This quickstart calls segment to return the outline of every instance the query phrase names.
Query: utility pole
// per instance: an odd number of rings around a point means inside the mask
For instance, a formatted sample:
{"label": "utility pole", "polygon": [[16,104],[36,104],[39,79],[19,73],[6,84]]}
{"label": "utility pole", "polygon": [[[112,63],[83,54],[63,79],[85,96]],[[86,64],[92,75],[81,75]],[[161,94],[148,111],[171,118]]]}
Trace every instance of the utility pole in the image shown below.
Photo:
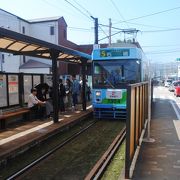
{"label": "utility pole", "polygon": [[111,45],[111,31],[112,25],[111,18],[109,18],[109,45]]}
{"label": "utility pole", "polygon": [[95,40],[94,44],[98,44],[98,18],[94,18],[92,15],[91,17],[94,21],[94,30],[95,36]]}

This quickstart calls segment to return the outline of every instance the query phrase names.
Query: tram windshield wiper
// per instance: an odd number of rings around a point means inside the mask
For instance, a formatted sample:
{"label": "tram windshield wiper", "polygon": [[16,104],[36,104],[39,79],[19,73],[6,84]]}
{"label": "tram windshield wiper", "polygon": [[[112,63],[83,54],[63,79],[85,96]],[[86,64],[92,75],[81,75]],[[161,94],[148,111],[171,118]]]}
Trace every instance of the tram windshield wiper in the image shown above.
{"label": "tram windshield wiper", "polygon": [[109,81],[105,81],[114,89],[115,89],[115,86]]}

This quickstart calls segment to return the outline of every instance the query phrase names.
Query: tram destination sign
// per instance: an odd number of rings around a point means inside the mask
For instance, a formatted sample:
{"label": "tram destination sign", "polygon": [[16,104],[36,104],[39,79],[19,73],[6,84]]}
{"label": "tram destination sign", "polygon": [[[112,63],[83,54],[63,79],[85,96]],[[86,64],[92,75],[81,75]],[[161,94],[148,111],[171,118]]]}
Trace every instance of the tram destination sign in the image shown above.
{"label": "tram destination sign", "polygon": [[129,56],[130,52],[129,53],[129,49],[113,49],[109,50],[101,50],[100,53],[100,57],[112,57],[125,56]]}

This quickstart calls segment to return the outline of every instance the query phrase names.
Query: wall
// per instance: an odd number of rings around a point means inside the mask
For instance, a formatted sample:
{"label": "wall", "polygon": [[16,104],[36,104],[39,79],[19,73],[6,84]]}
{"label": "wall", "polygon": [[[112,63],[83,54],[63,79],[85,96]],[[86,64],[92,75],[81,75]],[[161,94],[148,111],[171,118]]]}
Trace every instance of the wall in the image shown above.
{"label": "wall", "polygon": [[48,68],[35,68],[31,69],[20,69],[20,72],[27,73],[34,73],[45,74],[49,74],[50,73],[50,69]]}
{"label": "wall", "polygon": [[[22,33],[22,28],[24,25],[26,32],[25,34],[29,35],[29,26],[28,22],[27,22],[16,16],[6,12],[0,9],[0,27],[1,27],[18,32]],[[13,56],[12,54],[4,53],[3,52],[4,56],[4,63],[2,63],[3,71],[10,72],[19,72],[19,67],[22,62],[22,56]]]}
{"label": "wall", "polygon": [[[47,22],[43,22],[30,24],[30,35],[34,37],[45,41],[50,42],[54,44],[58,44],[58,22],[56,21],[49,22],[51,21]],[[53,26],[54,26],[55,30],[55,34],[54,35],[50,35],[50,27]]]}

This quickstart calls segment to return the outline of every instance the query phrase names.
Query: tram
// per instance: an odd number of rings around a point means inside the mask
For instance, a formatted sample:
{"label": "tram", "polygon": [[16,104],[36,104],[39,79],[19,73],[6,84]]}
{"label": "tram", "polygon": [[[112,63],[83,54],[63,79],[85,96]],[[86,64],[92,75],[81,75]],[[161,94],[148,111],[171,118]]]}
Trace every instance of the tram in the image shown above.
{"label": "tram", "polygon": [[116,119],[126,119],[126,113],[127,91],[127,85],[132,83],[136,83],[147,80],[148,76],[148,70],[147,61],[143,52],[141,48],[136,45],[132,44],[127,44],[120,47],[114,47],[94,49],[92,53],[92,101],[94,117],[99,119],[103,118]]}

